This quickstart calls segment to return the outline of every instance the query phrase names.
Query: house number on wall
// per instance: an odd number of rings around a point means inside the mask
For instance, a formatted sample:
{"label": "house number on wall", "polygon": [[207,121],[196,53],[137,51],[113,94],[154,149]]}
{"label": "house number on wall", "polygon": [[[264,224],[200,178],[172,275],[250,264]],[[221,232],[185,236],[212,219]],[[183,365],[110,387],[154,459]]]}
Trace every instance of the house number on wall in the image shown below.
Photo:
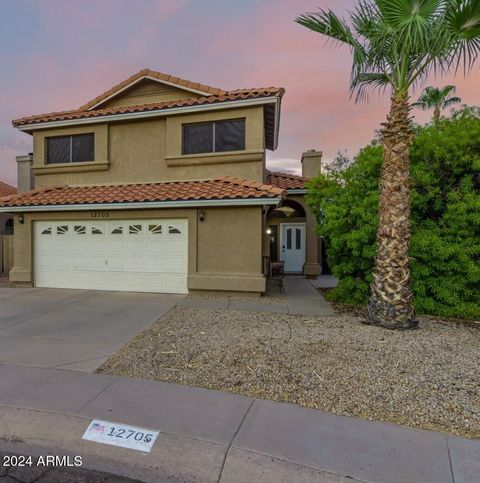
{"label": "house number on wall", "polygon": [[104,211],[100,211],[96,212],[91,212],[91,218],[109,218],[109,213]]}

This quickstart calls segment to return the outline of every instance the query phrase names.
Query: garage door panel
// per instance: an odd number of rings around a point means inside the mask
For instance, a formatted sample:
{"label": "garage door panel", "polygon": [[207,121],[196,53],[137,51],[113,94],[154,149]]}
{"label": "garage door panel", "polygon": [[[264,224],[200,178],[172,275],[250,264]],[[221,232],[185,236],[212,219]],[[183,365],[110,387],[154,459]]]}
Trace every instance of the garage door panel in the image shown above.
{"label": "garage door panel", "polygon": [[180,293],[187,293],[187,230],[188,224],[186,220],[153,220],[120,220],[100,222],[81,221],[37,222],[35,228],[35,277],[37,286],[110,290]]}
{"label": "garage door panel", "polygon": [[145,267],[144,266],[143,258],[140,256],[128,256],[126,260],[125,261],[125,270],[128,271],[139,272],[143,272]]}
{"label": "garage door panel", "polygon": [[185,259],[182,257],[169,257],[169,258],[165,260],[165,270],[168,272],[180,273],[184,273],[186,270],[186,266]]}
{"label": "garage door panel", "polygon": [[143,239],[133,239],[129,237],[126,240],[126,245],[127,253],[133,253],[138,252],[143,253],[143,252],[145,248],[145,244]]}
{"label": "garage door panel", "polygon": [[125,260],[123,256],[119,255],[111,255],[107,256],[107,270],[112,271],[123,271],[125,270],[124,263]]}
{"label": "garage door panel", "polygon": [[68,267],[74,271],[81,270],[87,270],[88,262],[88,257],[85,255],[79,255],[75,254],[70,257],[70,267]]}

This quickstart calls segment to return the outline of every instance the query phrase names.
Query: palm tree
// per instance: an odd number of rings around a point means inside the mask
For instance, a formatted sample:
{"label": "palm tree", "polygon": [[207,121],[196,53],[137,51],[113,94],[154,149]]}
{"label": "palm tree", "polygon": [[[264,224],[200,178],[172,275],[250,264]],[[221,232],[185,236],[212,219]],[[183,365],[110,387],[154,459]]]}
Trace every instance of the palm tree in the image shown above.
{"label": "palm tree", "polygon": [[421,107],[423,110],[434,109],[433,120],[435,123],[440,118],[441,110],[451,105],[461,103],[461,97],[449,97],[450,93],[455,92],[455,86],[451,85],[448,85],[441,89],[430,86],[426,87],[423,93],[418,100],[418,101],[412,104],[413,107]]}
{"label": "palm tree", "polygon": [[452,68],[463,67],[467,74],[480,50],[480,0],[358,0],[347,21],[340,18],[330,10],[324,10],[299,16],[296,22],[338,43],[349,47],[353,58],[350,87],[357,100],[366,98],[369,89],[391,90],[391,104],[389,113],[381,131],[381,140],[383,147],[383,162],[380,182],[379,223],[377,234],[377,249],[366,322],[394,329],[406,329],[417,327],[410,284],[410,273],[408,252],[410,235],[409,222],[409,153],[413,135],[409,100],[410,90],[423,81],[433,72],[443,73]]}

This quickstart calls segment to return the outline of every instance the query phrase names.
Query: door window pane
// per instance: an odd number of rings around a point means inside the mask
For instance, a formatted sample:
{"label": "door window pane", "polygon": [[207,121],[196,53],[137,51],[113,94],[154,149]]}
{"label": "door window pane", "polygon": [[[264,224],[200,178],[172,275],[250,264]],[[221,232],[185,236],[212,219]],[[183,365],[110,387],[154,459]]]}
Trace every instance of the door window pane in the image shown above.
{"label": "door window pane", "polygon": [[213,123],[203,123],[199,124],[183,125],[183,154],[192,154],[213,152]]}
{"label": "door window pane", "polygon": [[215,151],[218,152],[244,150],[245,148],[245,122],[242,118],[238,120],[233,120],[217,122],[215,124]]}
{"label": "door window pane", "polygon": [[296,231],[296,249],[299,250],[301,249],[301,230],[297,228]]}
{"label": "door window pane", "polygon": [[292,247],[292,230],[293,229],[289,228],[287,230],[287,249],[291,249]]}

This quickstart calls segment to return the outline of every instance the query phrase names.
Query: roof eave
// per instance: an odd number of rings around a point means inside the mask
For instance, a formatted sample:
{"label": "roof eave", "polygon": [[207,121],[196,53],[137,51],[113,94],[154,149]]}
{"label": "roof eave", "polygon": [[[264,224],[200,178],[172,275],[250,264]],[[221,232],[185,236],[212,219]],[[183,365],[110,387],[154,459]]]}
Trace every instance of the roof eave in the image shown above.
{"label": "roof eave", "polygon": [[283,198],[280,194],[279,196],[273,197],[247,198],[219,199],[187,200],[163,201],[111,203],[91,203],[58,205],[60,204],[46,205],[10,206],[0,206],[0,213],[20,213],[35,212],[58,211],[80,211],[103,210],[143,209],[173,208],[219,206],[251,206],[278,205]]}
{"label": "roof eave", "polygon": [[[31,133],[36,130],[67,126],[99,123],[120,121],[128,119],[140,119],[156,117],[161,117],[192,112],[231,109],[231,108],[275,103],[279,106],[281,95],[272,95],[255,98],[230,101],[212,102],[212,103],[190,106],[185,106],[170,108],[118,114],[112,114],[65,120],[38,122],[17,125],[13,122],[14,127],[24,132]],[[276,107],[277,111],[277,115],[279,115],[279,107]],[[278,119],[276,128],[278,129]]]}

